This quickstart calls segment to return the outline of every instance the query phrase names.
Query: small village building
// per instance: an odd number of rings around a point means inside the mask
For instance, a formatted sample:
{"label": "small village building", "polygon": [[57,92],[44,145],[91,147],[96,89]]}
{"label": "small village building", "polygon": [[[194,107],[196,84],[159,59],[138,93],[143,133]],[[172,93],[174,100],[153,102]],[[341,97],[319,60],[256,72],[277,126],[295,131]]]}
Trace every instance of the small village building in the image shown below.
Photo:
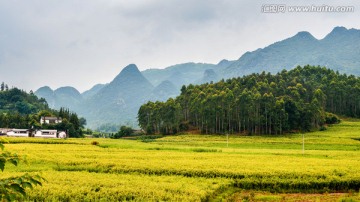
{"label": "small village building", "polygon": [[47,138],[66,138],[66,133],[63,131],[59,131],[59,132],[56,130],[38,130],[37,132],[36,130],[34,137]]}
{"label": "small village building", "polygon": [[57,130],[39,130],[35,133],[34,137],[52,138],[57,138]]}
{"label": "small village building", "polygon": [[41,117],[40,120],[40,124],[54,124],[61,123],[62,121],[62,119],[58,117],[48,117],[44,116],[46,117]]}
{"label": "small village building", "polygon": [[6,135],[7,133],[8,132],[12,129],[6,128],[0,128],[0,135]]}
{"label": "small village building", "polygon": [[12,137],[30,137],[30,133],[28,129],[13,129],[9,130],[7,133],[6,132],[7,136]]}

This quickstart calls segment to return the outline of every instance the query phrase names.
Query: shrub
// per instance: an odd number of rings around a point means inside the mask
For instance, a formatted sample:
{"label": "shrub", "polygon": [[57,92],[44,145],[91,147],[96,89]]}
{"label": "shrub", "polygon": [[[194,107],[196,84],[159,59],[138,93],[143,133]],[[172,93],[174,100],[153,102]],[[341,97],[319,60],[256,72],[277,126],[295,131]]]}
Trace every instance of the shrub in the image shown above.
{"label": "shrub", "polygon": [[319,129],[320,131],[324,131],[328,129],[324,126],[321,126]]}
{"label": "shrub", "polygon": [[198,148],[192,149],[193,152],[222,152],[222,150],[212,149]]}
{"label": "shrub", "polygon": [[184,121],[180,123],[179,128],[180,131],[188,131],[189,129],[189,122],[188,121]]}
{"label": "shrub", "polygon": [[328,124],[336,124],[340,123],[341,120],[339,119],[337,115],[330,113],[326,112],[325,117],[326,115],[325,119],[325,123]]}
{"label": "shrub", "polygon": [[114,135],[113,134],[113,138],[118,139],[122,137],[129,136],[133,134],[133,129],[130,127],[125,126],[121,126],[119,131]]}
{"label": "shrub", "polygon": [[98,146],[99,144],[99,142],[97,141],[92,141],[91,144],[92,145]]}

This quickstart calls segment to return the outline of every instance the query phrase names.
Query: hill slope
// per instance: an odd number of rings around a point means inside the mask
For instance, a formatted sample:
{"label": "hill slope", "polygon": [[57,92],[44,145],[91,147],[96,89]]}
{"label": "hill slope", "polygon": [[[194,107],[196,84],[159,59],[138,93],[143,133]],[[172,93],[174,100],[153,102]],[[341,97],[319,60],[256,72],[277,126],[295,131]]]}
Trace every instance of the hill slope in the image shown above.
{"label": "hill slope", "polygon": [[195,83],[197,80],[203,76],[205,70],[210,69],[212,69],[217,66],[213,64],[195,63],[183,63],[185,64],[180,64],[168,67],[164,69],[149,69],[142,72],[145,77],[155,86],[159,85],[162,82],[167,80],[172,82],[175,86],[179,88],[179,90],[182,85],[187,85],[191,83]]}
{"label": "hill slope", "polygon": [[106,123],[111,123],[124,124],[128,122],[133,123],[136,118],[137,111],[139,106],[146,101],[147,101],[154,87],[141,73],[135,64],[130,64],[121,71],[109,84],[105,86],[97,93],[87,100],[85,101],[80,110],[82,115],[84,115],[88,120],[88,124],[95,127],[98,125]]}
{"label": "hill slope", "polygon": [[171,82],[167,80],[164,81],[154,88],[149,98],[149,100],[156,101],[165,101],[171,97],[174,98],[178,95],[180,94],[180,90]]}
{"label": "hill slope", "polygon": [[55,97],[54,92],[49,86],[46,86],[42,87],[35,91],[35,95],[39,98],[44,98],[47,102],[50,108],[55,108]]}
{"label": "hill slope", "polygon": [[58,109],[61,107],[63,107],[71,109],[75,109],[77,108],[79,104],[81,104],[83,98],[82,97],[78,90],[73,87],[68,86],[66,87],[61,87],[57,89],[54,91],[55,99],[55,108]]}
{"label": "hill slope", "polygon": [[90,89],[86,91],[81,94],[84,99],[87,99],[93,96],[99,92],[103,87],[107,85],[108,84],[97,84]]}
{"label": "hill slope", "polygon": [[8,114],[6,113],[13,114],[18,113],[22,115],[27,115],[39,112],[41,110],[43,110],[48,109],[48,105],[44,99],[39,99],[38,97],[31,93],[30,94],[24,91],[20,90],[16,88],[14,88],[4,91],[0,91],[0,111],[1,115],[3,113]]}

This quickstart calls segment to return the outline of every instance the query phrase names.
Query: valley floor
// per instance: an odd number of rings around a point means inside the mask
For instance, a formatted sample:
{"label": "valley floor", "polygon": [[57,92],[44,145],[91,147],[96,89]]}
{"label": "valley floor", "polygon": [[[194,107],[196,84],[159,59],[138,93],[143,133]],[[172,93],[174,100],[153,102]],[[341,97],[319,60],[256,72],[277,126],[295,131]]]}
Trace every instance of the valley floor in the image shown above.
{"label": "valley floor", "polygon": [[[137,201],[339,201],[360,201],[359,191],[360,182],[360,120],[345,120],[341,124],[328,127],[328,130],[309,133],[305,133],[305,154],[302,149],[302,134],[294,134],[279,136],[246,136],[230,135],[228,141],[226,136],[212,135],[187,135],[169,136],[157,139],[128,140],[100,139],[68,139],[64,140],[23,138],[6,138],[5,149],[26,156],[28,163],[21,162],[17,167],[8,164],[0,178],[19,175],[24,173],[39,174],[46,179],[42,186],[28,191],[27,200],[48,201],[122,201],[126,200]],[[99,145],[93,145],[92,141],[97,141]]]}

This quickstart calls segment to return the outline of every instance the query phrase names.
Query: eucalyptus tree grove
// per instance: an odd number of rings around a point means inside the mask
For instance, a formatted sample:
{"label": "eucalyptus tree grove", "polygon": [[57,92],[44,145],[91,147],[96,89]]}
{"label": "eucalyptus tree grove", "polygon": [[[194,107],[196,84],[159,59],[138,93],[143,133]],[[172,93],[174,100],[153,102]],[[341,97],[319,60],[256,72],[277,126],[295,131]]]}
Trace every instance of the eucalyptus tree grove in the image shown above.
{"label": "eucalyptus tree grove", "polygon": [[181,94],[175,99],[170,99],[165,102],[149,102],[141,106],[138,112],[138,119],[140,127],[149,133],[159,133],[168,134],[186,130],[199,130],[203,133],[239,133],[262,134],[280,134],[293,131],[307,131],[318,128],[334,117],[336,122],[336,116],[330,113],[352,117],[360,117],[360,79],[352,75],[348,76],[323,67],[306,66],[298,67],[289,71],[284,70],[274,75],[264,72],[226,80],[215,83],[208,83],[200,85],[191,85],[181,87]]}

